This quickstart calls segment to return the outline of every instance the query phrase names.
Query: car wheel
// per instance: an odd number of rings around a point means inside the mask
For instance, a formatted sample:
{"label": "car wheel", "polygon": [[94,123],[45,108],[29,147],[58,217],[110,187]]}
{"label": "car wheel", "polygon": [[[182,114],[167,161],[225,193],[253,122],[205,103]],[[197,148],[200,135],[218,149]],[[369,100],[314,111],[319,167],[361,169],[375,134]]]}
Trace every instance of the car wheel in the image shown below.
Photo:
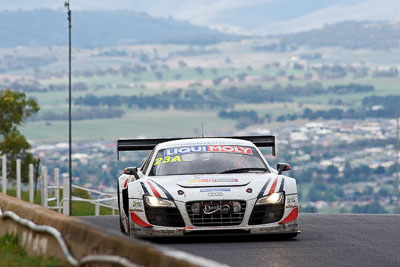
{"label": "car wheel", "polygon": [[119,185],[119,181],[117,181],[117,197],[118,201],[119,215],[119,219],[120,229],[123,234],[127,234],[125,230],[123,225],[122,220],[121,214],[122,210],[120,206],[120,194]]}

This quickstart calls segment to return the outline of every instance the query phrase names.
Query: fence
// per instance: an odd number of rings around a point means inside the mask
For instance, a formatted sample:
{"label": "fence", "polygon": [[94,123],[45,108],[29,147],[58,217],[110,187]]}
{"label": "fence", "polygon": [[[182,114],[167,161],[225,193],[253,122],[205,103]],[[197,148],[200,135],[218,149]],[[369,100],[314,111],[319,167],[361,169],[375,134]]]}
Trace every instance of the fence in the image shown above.
{"label": "fence", "polygon": [[[70,199],[69,184],[69,177],[63,177],[63,184],[60,186],[60,180],[59,169],[55,167],[53,176],[54,178],[53,185],[49,186],[49,177],[47,167],[43,165],[41,175],[41,205],[46,208],[53,209],[65,215],[69,215],[69,203]],[[72,184],[72,188],[83,190],[93,195],[97,195],[97,199],[86,199],[78,197],[72,197],[72,201],[85,202],[93,204],[96,217],[100,215],[100,207],[111,208],[113,216],[117,207],[117,199],[116,194],[105,193]],[[16,197],[21,200],[21,159],[16,159]],[[2,155],[2,193],[7,194],[7,159],[6,155]],[[34,169],[32,164],[29,164],[29,202],[34,203]],[[54,190],[54,197],[49,198],[49,190]],[[63,190],[63,194],[62,199],[60,199],[60,190]],[[55,206],[49,206],[49,203],[55,201]]]}

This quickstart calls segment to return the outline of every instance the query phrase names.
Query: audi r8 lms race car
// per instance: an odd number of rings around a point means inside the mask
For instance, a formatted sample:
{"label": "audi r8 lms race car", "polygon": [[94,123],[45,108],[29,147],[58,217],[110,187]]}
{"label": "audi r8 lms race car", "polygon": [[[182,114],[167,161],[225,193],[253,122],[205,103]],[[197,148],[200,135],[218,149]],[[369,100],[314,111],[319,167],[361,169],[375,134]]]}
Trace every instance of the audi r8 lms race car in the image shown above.
{"label": "audi r8 lms race car", "polygon": [[272,147],[272,154],[275,155],[275,136],[247,136],[245,137],[216,138],[158,139],[126,139],[117,141],[117,156],[122,151],[153,150],[141,167],[127,167],[118,179],[118,198],[121,231],[128,235],[142,237],[241,234],[257,235],[262,234],[281,234],[286,238],[295,237],[298,233],[298,198],[296,180],[282,174],[283,171],[290,170],[290,165],[278,162],[277,169],[272,168],[263,156],[258,147]]}

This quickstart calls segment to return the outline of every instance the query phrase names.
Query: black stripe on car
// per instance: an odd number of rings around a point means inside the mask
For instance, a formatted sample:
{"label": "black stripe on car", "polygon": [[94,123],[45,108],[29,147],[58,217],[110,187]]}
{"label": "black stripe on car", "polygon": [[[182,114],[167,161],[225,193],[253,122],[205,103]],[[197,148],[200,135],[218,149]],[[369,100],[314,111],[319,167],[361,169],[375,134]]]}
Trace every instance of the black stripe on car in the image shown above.
{"label": "black stripe on car", "polygon": [[283,192],[284,184],[284,180],[286,179],[282,178],[282,181],[278,192]]}
{"label": "black stripe on car", "polygon": [[144,194],[149,195],[150,195],[149,192],[143,182],[140,182],[141,185],[144,192]]}
{"label": "black stripe on car", "polygon": [[168,199],[173,201],[174,199],[172,196],[166,189],[156,182],[150,179],[148,179],[154,183],[164,192]]}
{"label": "black stripe on car", "polygon": [[263,187],[258,196],[258,198],[261,198],[263,196],[264,192],[266,189],[268,185],[271,180],[272,179],[268,179],[268,180]]}

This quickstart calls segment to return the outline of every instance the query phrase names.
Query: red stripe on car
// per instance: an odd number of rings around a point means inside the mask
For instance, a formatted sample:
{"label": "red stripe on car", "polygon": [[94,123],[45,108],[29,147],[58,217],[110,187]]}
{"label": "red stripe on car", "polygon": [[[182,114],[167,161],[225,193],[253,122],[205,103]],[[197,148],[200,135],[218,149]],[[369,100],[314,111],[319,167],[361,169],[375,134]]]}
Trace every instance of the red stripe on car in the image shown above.
{"label": "red stripe on car", "polygon": [[141,219],[133,212],[132,211],[130,212],[131,218],[133,222],[134,223],[140,226],[147,227],[151,227],[153,226],[145,222]]}
{"label": "red stripe on car", "polygon": [[278,178],[277,176],[271,187],[268,194],[269,195],[275,192],[276,187],[278,179]]}
{"label": "red stripe on car", "polygon": [[126,187],[128,183],[129,179],[128,177],[125,181],[123,188],[127,188]]}
{"label": "red stripe on car", "polygon": [[148,184],[156,197],[161,197],[161,196],[154,186],[148,181],[147,182]]}
{"label": "red stripe on car", "polygon": [[278,223],[282,224],[291,222],[297,219],[298,215],[298,208],[296,208],[298,207],[294,208],[291,212],[285,219]]}

